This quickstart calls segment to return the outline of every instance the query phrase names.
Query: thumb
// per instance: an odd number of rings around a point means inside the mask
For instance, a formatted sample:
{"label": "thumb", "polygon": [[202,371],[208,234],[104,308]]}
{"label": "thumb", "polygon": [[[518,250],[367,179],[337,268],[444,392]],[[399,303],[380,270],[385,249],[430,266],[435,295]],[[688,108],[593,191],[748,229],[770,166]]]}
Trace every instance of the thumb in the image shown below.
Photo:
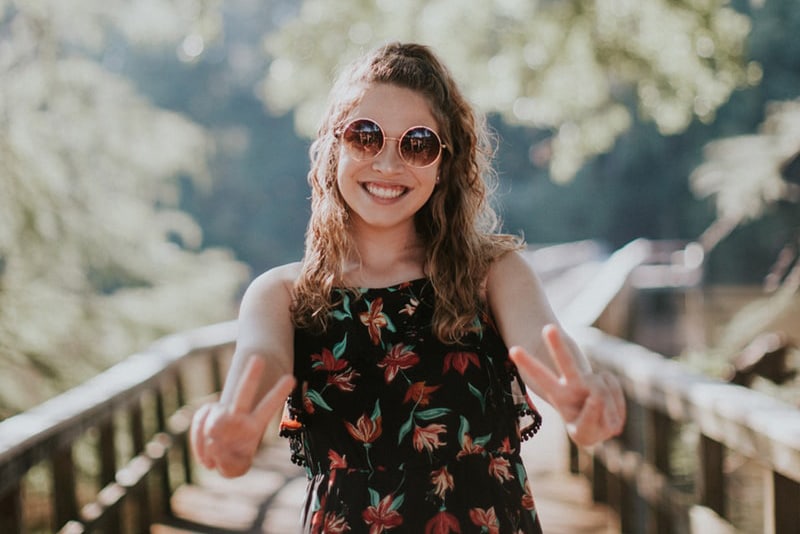
{"label": "thumb", "polygon": [[265,426],[269,423],[275,413],[281,408],[294,387],[296,383],[294,376],[287,374],[280,377],[276,384],[272,387],[258,404],[254,411],[254,415],[261,424]]}

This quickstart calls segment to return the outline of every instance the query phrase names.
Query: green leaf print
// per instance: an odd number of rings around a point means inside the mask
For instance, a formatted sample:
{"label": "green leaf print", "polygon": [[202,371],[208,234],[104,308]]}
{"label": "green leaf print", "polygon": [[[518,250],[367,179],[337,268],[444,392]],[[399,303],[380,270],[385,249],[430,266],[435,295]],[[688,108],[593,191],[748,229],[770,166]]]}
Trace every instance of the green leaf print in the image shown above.
{"label": "green leaf print", "polygon": [[519,462],[515,462],[515,468],[517,475],[518,480],[523,488],[525,488],[525,483],[527,479],[527,475],[523,463]]}
{"label": "green leaf print", "polygon": [[387,314],[383,314],[384,317],[387,323],[386,328],[388,331],[392,332],[396,332],[396,328],[390,318]]}
{"label": "green leaf print", "polygon": [[341,321],[345,319],[352,319],[352,313],[350,309],[350,299],[349,295],[347,291],[339,291],[339,293],[342,297],[342,310],[335,310],[331,313],[332,317],[336,320]]}
{"label": "green leaf print", "polygon": [[408,420],[400,427],[398,434],[398,444],[400,444],[405,436],[406,436],[411,429],[413,425],[413,412]]}
{"label": "green leaf print", "polygon": [[331,313],[331,315],[335,320],[340,321],[344,320],[345,319],[351,318],[352,317],[348,314],[339,310],[336,310]]}
{"label": "green leaf print", "polygon": [[392,505],[389,508],[390,511],[394,511],[400,508],[402,505],[404,501],[404,494],[400,494],[392,501]]}
{"label": "green leaf print", "polygon": [[482,447],[486,445],[489,441],[493,435],[490,433],[483,436],[481,436],[474,438],[473,442],[474,444]]}
{"label": "green leaf print", "polygon": [[346,332],[343,339],[333,347],[333,351],[332,352],[335,359],[338,360],[346,350],[347,340],[347,334]]}
{"label": "green leaf print", "polygon": [[475,315],[473,322],[473,325],[474,329],[478,334],[479,339],[482,340],[483,338],[483,326],[481,322],[480,317],[479,315]]}
{"label": "green leaf print", "polygon": [[445,415],[451,411],[447,408],[433,408],[414,413],[414,416],[422,420],[431,420]]}
{"label": "green leaf print", "polygon": [[371,506],[376,507],[379,505],[380,501],[380,496],[378,492],[372,488],[368,488],[368,490],[370,497],[370,502]]}
{"label": "green leaf print", "polygon": [[370,418],[374,421],[379,417],[381,416],[381,412],[379,404],[379,400],[376,400],[375,406],[373,410],[372,414]]}
{"label": "green leaf print", "polygon": [[486,394],[482,392],[472,384],[470,383],[468,386],[471,393],[476,397],[477,397],[480,402],[481,408],[483,413],[487,412],[486,411]]}
{"label": "green leaf print", "polygon": [[308,390],[306,393],[306,397],[310,399],[314,404],[328,411],[332,411],[332,409],[322,397],[318,391],[312,390]]}
{"label": "green leaf print", "polygon": [[464,438],[469,432],[470,427],[468,421],[464,416],[460,416],[460,423],[458,433],[458,437],[459,443],[463,449],[464,446]]}

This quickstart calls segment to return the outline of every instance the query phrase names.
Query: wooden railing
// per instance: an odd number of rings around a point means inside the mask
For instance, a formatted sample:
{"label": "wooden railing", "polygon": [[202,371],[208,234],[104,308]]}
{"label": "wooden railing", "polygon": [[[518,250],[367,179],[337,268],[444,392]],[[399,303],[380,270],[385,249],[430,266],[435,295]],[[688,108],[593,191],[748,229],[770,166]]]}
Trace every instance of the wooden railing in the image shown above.
{"label": "wooden railing", "polygon": [[186,439],[191,417],[191,403],[220,390],[235,336],[235,323],[225,323],[164,338],[144,352],[134,355],[81,385],[29,411],[0,422],[0,532],[7,534],[22,532],[150,532],[150,525],[171,518],[170,497],[176,486],[192,481],[192,467]]}
{"label": "wooden railing", "polygon": [[[595,500],[609,504],[618,512],[623,533],[712,533],[746,532],[795,534],[800,526],[800,410],[767,395],[692,372],[684,365],[594,329],[581,329],[574,333],[595,366],[610,370],[623,382],[630,418],[622,437],[595,448],[590,455],[584,451],[573,455],[573,468],[590,476]],[[737,525],[732,516],[743,516],[743,510],[733,510],[730,499],[732,484],[731,466],[749,459],[759,467],[761,480],[750,481],[750,487],[763,488],[754,497],[736,506],[746,508],[747,526]]]}

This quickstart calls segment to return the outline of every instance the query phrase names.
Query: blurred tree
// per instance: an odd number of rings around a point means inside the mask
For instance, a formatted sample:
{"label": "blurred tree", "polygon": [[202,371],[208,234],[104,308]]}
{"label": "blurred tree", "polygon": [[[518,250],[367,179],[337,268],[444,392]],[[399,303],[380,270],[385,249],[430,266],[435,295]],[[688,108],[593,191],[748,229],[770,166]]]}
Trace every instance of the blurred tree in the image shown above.
{"label": "blurred tree", "polygon": [[771,239],[781,247],[771,270],[764,278],[765,296],[739,311],[723,331],[715,351],[727,360],[732,360],[749,344],[796,307],[795,298],[800,288],[800,258],[798,251],[800,244],[800,184],[800,100],[773,102],[767,108],[767,116],[756,133],[720,139],[707,144],[704,151],[705,161],[691,174],[691,183],[697,195],[715,199],[718,215],[716,221],[700,240],[708,252],[740,226],[755,219],[765,219],[773,221]]}
{"label": "blurred tree", "polygon": [[247,269],[223,250],[203,250],[200,227],[177,208],[179,176],[208,179],[204,162],[211,147],[203,129],[180,115],[154,107],[125,80],[111,72],[116,58],[107,44],[111,39],[135,46],[154,46],[177,42],[190,54],[219,32],[218,0],[189,1],[59,0],[0,0],[0,285],[0,417],[29,406],[86,377],[162,334],[232,316],[232,301],[246,275]]}
{"label": "blurred tree", "polygon": [[734,89],[747,83],[743,52],[750,20],[727,6],[725,0],[650,0],[644,3],[631,0],[567,0],[553,1],[499,0],[425,1],[355,0],[346,3],[305,0],[296,17],[267,39],[266,48],[273,58],[262,92],[273,111],[294,110],[299,131],[313,133],[331,77],[330,68],[352,58],[363,49],[390,39],[413,40],[430,44],[440,52],[475,103],[487,112],[498,112],[506,122],[550,130],[553,135],[541,140],[537,158],[548,163],[551,177],[558,182],[570,181],[589,158],[608,151],[620,134],[630,128],[633,114],[655,122],[661,135],[682,132],[694,118],[709,122]]}
{"label": "blurred tree", "polygon": [[281,21],[282,13],[291,13],[293,0],[227,0],[222,11],[222,34],[204,47],[201,53],[192,57],[139,47],[120,49],[117,72],[133,81],[139,91],[159,107],[176,111],[204,126],[215,147],[207,168],[214,181],[184,180],[181,187],[181,208],[192,214],[202,227],[206,244],[228,247],[257,274],[281,263],[298,260],[302,254],[310,191],[306,181],[309,140],[298,137],[294,131],[291,115],[276,116],[265,112],[264,105],[254,90],[265,73],[267,60],[261,52],[261,38]]}

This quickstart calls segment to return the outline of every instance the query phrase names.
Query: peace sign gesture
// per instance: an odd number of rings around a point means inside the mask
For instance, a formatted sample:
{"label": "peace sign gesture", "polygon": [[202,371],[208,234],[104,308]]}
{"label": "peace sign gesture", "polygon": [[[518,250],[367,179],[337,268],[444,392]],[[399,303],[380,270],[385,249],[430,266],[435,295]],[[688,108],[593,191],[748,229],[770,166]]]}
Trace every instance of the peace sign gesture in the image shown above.
{"label": "peace sign gesture", "polygon": [[266,363],[262,357],[252,356],[239,380],[230,403],[210,403],[203,406],[197,411],[193,419],[191,435],[192,447],[197,458],[204,466],[210,469],[216,468],[223,476],[230,477],[242,476],[249,469],[267,426],[282,405],[296,383],[292,375],[284,375],[278,380],[260,401],[256,403]]}
{"label": "peace sign gesture", "polygon": [[619,434],[622,430],[626,415],[624,395],[618,381],[612,374],[606,372],[598,373],[583,373],[578,369],[575,356],[557,327],[550,323],[542,329],[542,336],[546,346],[557,368],[557,374],[520,346],[511,347],[509,354],[512,361],[516,364],[523,379],[530,388],[534,386],[561,415],[567,423],[567,430],[574,443],[583,446],[589,446]]}

